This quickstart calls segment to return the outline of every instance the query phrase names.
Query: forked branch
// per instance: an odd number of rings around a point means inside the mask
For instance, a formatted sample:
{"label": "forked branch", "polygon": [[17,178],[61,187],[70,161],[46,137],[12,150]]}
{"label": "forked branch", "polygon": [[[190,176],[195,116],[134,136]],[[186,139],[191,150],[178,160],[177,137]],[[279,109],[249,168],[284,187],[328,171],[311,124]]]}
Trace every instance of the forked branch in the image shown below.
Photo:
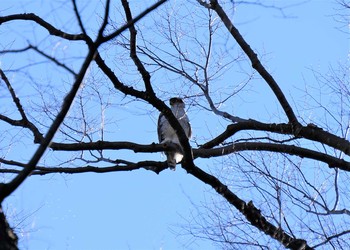
{"label": "forked branch", "polygon": [[295,132],[299,132],[297,130],[300,125],[296,116],[295,115],[293,110],[279,86],[272,76],[265,68],[261,63],[256,54],[250,46],[241,35],[238,30],[233,24],[217,0],[210,0],[210,4],[207,3],[201,0],[198,0],[199,3],[205,7],[213,9],[218,15],[221,19],[227,29],[232,36],[240,46],[250,60],[253,68],[257,71],[266,82],[272,90],[281,105],[287,116],[289,121],[295,128]]}

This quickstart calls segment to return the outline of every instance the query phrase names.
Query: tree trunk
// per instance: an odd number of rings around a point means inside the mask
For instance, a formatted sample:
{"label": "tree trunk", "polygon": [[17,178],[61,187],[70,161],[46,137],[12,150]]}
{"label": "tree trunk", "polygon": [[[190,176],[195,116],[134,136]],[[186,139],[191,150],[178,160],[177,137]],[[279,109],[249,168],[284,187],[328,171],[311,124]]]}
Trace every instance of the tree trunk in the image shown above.
{"label": "tree trunk", "polygon": [[0,206],[0,249],[3,250],[17,250],[18,248],[17,246],[18,242],[18,238],[16,234],[15,234],[13,230],[10,226],[6,219],[4,212],[3,214],[2,206]]}

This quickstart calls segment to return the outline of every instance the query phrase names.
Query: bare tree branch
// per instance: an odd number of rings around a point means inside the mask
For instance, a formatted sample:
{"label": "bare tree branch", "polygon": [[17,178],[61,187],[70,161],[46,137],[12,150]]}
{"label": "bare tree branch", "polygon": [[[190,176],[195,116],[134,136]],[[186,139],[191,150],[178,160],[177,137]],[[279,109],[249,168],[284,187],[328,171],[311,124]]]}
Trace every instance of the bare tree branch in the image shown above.
{"label": "bare tree branch", "polygon": [[[151,77],[149,73],[144,66],[138,56],[136,50],[136,36],[137,32],[133,23],[132,23],[129,28],[130,34],[130,56],[136,66],[138,70],[142,76],[145,86],[146,91],[149,95],[154,96],[155,96],[155,94],[152,86],[150,81]],[[126,15],[127,22],[129,23],[133,20],[129,5],[127,0],[122,0],[122,4]]]}
{"label": "bare tree branch", "polygon": [[[133,10],[126,0],[120,0],[126,20],[120,25],[110,17],[115,11],[110,0],[106,0],[97,14],[100,19],[99,26],[92,28],[88,26],[76,0],[72,0],[72,12],[77,22],[73,21],[81,34],[69,33],[61,30],[35,14],[18,14],[0,17],[0,24],[10,25],[10,21],[20,20],[35,23],[54,36],[83,45],[88,52],[78,73],[58,56],[49,53],[40,42],[36,45],[31,42],[23,49],[3,49],[0,54],[25,55],[30,50],[45,58],[44,62],[74,77],[69,91],[57,94],[50,87],[48,100],[38,88],[43,107],[34,100],[29,106],[34,111],[28,120],[29,107],[23,105],[31,97],[19,99],[5,73],[10,71],[24,73],[35,86],[43,86],[33,77],[30,66],[40,66],[40,62],[30,62],[24,66],[14,63],[16,69],[0,70],[0,76],[11,96],[10,108],[0,115],[0,120],[20,133],[7,140],[10,144],[21,143],[34,145],[32,139],[39,145],[29,162],[7,152],[6,146],[1,149],[0,170],[7,177],[16,176],[7,183],[0,183],[0,203],[16,189],[28,176],[58,173],[73,174],[149,170],[157,174],[168,168],[167,163],[144,159],[140,161],[127,159],[127,155],[117,159],[112,158],[110,153],[126,150],[130,153],[152,153],[172,150],[179,145],[171,143],[139,144],[133,141],[108,141],[108,134],[115,134],[115,127],[125,126],[113,112],[112,122],[105,126],[105,113],[107,106],[124,108],[125,104],[138,108],[137,103],[141,104],[142,114],[154,122],[154,112],[162,112],[175,130],[183,150],[182,168],[197,179],[213,188],[218,198],[229,209],[214,215],[218,226],[206,231],[210,240],[235,246],[256,246],[268,248],[271,242],[293,249],[312,249],[311,245],[337,248],[345,242],[349,232],[346,222],[337,224],[339,217],[347,219],[350,213],[346,204],[348,189],[344,183],[348,179],[350,170],[350,144],[348,140],[349,130],[346,94],[341,94],[339,117],[326,106],[322,108],[336,125],[334,129],[325,121],[320,128],[301,116],[305,126],[301,124],[276,81],[261,63],[257,55],[235,27],[217,0],[197,1],[206,8],[201,12],[190,10],[186,20],[177,20],[179,13],[166,11],[165,26],[157,20],[162,10],[154,16],[154,26],[146,30],[136,23],[167,1],[157,1],[133,18]],[[233,106],[230,102],[242,97],[252,80],[255,70],[265,80],[275,95],[287,118],[287,123],[264,123],[257,120],[240,118],[229,111]],[[211,128],[211,122],[197,120],[201,130],[209,127],[203,135],[199,132],[194,139],[197,148],[192,148],[180,124],[166,103],[162,94],[174,93],[191,100],[190,107],[194,113],[204,110],[214,113],[215,121],[220,126],[232,122],[221,132]],[[213,81],[225,76],[230,65],[243,78],[223,90]],[[222,37],[220,31],[233,37],[240,47],[237,57],[227,56],[228,51],[221,47]],[[173,92],[159,80],[158,74],[173,81]],[[253,69],[246,70],[247,64],[239,65],[243,49]],[[78,106],[71,106],[80,88]],[[156,37],[154,31],[165,27],[165,32]],[[41,161],[47,148],[51,149],[49,156]],[[44,137],[40,132],[41,126],[48,129]],[[110,56],[108,50],[118,53],[117,58]],[[127,76],[131,72],[136,72],[136,79]],[[246,240],[246,228],[252,232]],[[90,86],[92,90],[87,94],[85,86]],[[148,28],[151,18],[144,22]],[[193,28],[182,30],[181,25]],[[325,104],[315,99],[320,107]],[[344,91],[339,85],[335,91]],[[123,34],[128,28],[130,36]],[[348,85],[344,74],[344,86]],[[261,6],[271,7],[258,1]],[[212,164],[221,160],[221,165]],[[23,129],[31,134],[21,133]],[[91,32],[94,37],[90,37],[87,32]],[[206,165],[210,170],[204,172]],[[222,29],[221,22],[227,27]],[[68,88],[66,83],[61,89]],[[0,224],[6,221],[0,218]],[[12,116],[10,111],[18,115]],[[236,229],[241,232],[231,232]]]}
{"label": "bare tree branch", "polygon": [[214,149],[202,150],[194,150],[195,156],[199,157],[208,158],[212,157],[225,155],[230,154],[234,152],[245,151],[266,151],[282,153],[286,153],[292,155],[296,155],[302,158],[308,158],[322,162],[326,163],[331,168],[337,168],[341,169],[345,171],[350,171],[350,163],[344,160],[316,151],[292,145],[280,144],[271,143],[255,142],[245,142],[243,143],[233,143],[229,145],[223,147],[219,147]]}
{"label": "bare tree branch", "polygon": [[0,69],[0,75],[3,80],[5,83],[11,95],[12,99],[16,106],[18,111],[19,112],[22,119],[20,120],[14,120],[0,114],[0,120],[2,120],[14,126],[20,126],[22,127],[27,128],[33,133],[34,137],[34,142],[36,143],[40,142],[43,138],[42,134],[40,132],[36,126],[31,122],[29,120],[26,115],[22,105],[19,98],[16,96],[15,92],[10,83],[4,72]]}
{"label": "bare tree branch", "polygon": [[165,105],[164,102],[155,97],[150,95],[146,92],[137,90],[132,87],[127,86],[122,83],[114,73],[107,65],[97,52],[95,59],[96,63],[100,68],[109,78],[117,90],[118,88],[122,93],[136,97],[146,101],[150,103],[162,113],[163,113],[168,120],[171,126],[175,129],[183,150],[184,156],[183,161],[183,165],[186,170],[190,169],[194,166],[192,156],[192,151],[186,135],[178,121],[175,117],[170,108]]}
{"label": "bare tree branch", "polygon": [[148,14],[166,2],[168,0],[160,0],[154,4],[135,17],[135,18],[131,20],[121,27],[116,31],[104,37],[101,41],[101,43],[114,39],[116,37],[121,34],[121,32],[127,29],[132,25],[134,24]]}
{"label": "bare tree branch", "polygon": [[295,127],[294,133],[297,133],[300,125],[297,118],[294,113],[294,112],[277,83],[269,72],[265,68],[261,63],[256,54],[251,48],[249,44],[245,40],[230,20],[220,5],[217,0],[210,0],[210,4],[205,3],[204,1],[198,0],[198,2],[208,8],[215,10],[218,15],[221,19],[232,36],[240,46],[246,54],[250,60],[253,68],[257,70],[270,87],[274,93],[280,103],[286,114],[290,123]]}
{"label": "bare tree branch", "polygon": [[60,37],[69,40],[78,40],[85,41],[87,37],[83,34],[70,34],[62,31],[56,28],[38,16],[33,13],[25,13],[23,14],[17,14],[6,16],[1,16],[0,19],[0,25],[6,22],[17,20],[28,20],[36,22],[38,24],[47,30],[50,34],[51,35]]}
{"label": "bare tree branch", "polygon": [[[292,145],[258,142],[243,142],[239,143],[232,143],[228,145],[211,149],[200,148],[198,149],[192,149],[194,158],[206,158],[217,157],[243,151],[267,151],[281,153],[285,153],[298,156],[302,158],[307,158],[326,163],[331,168],[338,168],[346,171],[350,171],[350,163],[342,159],[323,153],[317,151]],[[69,144],[57,143],[51,143],[50,148],[54,150],[72,151],[89,150],[102,150],[111,149],[115,150],[126,149],[132,150],[136,153],[141,152],[160,152],[173,149],[175,146],[171,144],[156,144],[144,145],[128,142],[117,142],[97,141],[99,142]]]}
{"label": "bare tree branch", "polygon": [[93,150],[104,150],[109,149],[113,150],[128,149],[132,150],[136,153],[141,152],[161,152],[165,150],[169,150],[174,149],[175,146],[169,143],[165,144],[157,144],[153,143],[149,145],[145,145],[129,142],[128,141],[120,142],[96,141],[98,142],[83,143],[85,142],[75,143],[58,143],[52,142],[49,147],[54,150],[63,151],[70,151]]}
{"label": "bare tree branch", "polygon": [[76,0],[72,0],[74,12],[79,24],[80,28],[83,33],[83,34],[87,36],[87,33],[84,26],[80,16],[76,2]]}
{"label": "bare tree branch", "polygon": [[55,58],[42,51],[37,47],[30,44],[27,47],[20,49],[4,50],[0,51],[0,54],[13,53],[17,53],[24,52],[31,49],[35,51],[39,54],[53,62],[57,65],[63,68],[69,72],[73,75],[76,76],[77,74],[69,67]]}
{"label": "bare tree branch", "polygon": [[[123,160],[114,160],[116,165],[107,167],[97,167],[93,166],[75,167],[36,167],[34,171],[29,175],[44,175],[56,173],[72,174],[91,173],[100,173],[121,172],[130,171],[142,169],[149,170],[154,172],[158,174],[162,171],[168,168],[166,162],[146,161],[140,161],[135,163]],[[22,170],[0,168],[0,173],[16,173],[20,174]],[[27,166],[24,163],[23,167]]]}
{"label": "bare tree branch", "polygon": [[205,183],[209,185],[218,193],[222,196],[239,211],[243,214],[250,223],[266,234],[277,240],[287,248],[292,249],[313,249],[309,246],[308,246],[306,241],[302,239],[297,239],[292,237],[285,232],[280,228],[275,227],[274,225],[267,221],[265,217],[262,215],[260,210],[255,207],[252,201],[246,203],[233,193],[229,189],[226,185],[222,184],[216,177],[205,172],[199,168],[195,166],[190,173],[192,175],[201,180]]}
{"label": "bare tree branch", "polygon": [[33,156],[26,167],[9,183],[0,185],[0,203],[16,189],[30,174],[35,168],[54,136],[65,117],[71,106],[87,70],[90,64],[93,59],[96,49],[91,48],[82,66],[70,91],[65,98],[62,103],[63,103],[60,111],[53,122],[44,138]]}
{"label": "bare tree branch", "polygon": [[[228,125],[225,131],[221,134],[215,138],[201,146],[201,148],[211,148],[223,142],[228,138],[229,138],[236,133],[243,130],[252,130],[274,132],[274,133],[294,135],[294,130],[290,124],[283,124],[285,123],[277,124],[274,123],[270,124],[263,123],[253,120],[249,120],[248,122],[244,122],[235,124]],[[348,155],[350,155],[350,145],[349,141],[343,138],[339,137],[324,130],[312,124],[308,124],[307,126],[301,126],[298,134],[297,138],[303,138],[322,143],[329,146],[342,151],[343,152]]]}

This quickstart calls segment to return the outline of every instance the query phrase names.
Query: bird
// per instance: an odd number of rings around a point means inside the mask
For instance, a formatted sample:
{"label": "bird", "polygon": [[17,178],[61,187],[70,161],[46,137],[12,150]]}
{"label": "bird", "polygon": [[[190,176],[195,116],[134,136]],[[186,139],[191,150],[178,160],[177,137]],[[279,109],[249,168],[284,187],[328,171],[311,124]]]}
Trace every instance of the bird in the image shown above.
{"label": "bird", "polygon": [[[181,162],[182,158],[183,158],[182,149],[176,132],[169,123],[164,114],[160,113],[158,120],[158,124],[157,129],[159,142],[162,144],[169,143],[174,143],[177,149],[166,151],[165,154],[167,158],[167,162],[168,166],[171,170],[175,170],[177,163]],[[172,112],[179,122],[183,129],[188,139],[190,139],[192,135],[192,131],[188,116],[187,115],[185,109],[185,104],[181,98],[177,97],[174,97],[169,100]]]}

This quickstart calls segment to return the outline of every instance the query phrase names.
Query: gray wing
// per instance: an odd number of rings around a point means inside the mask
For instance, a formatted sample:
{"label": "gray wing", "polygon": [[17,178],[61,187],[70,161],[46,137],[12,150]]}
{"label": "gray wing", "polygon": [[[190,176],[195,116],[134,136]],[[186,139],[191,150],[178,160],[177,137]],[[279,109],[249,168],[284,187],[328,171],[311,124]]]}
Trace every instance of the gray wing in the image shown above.
{"label": "gray wing", "polygon": [[187,115],[186,114],[183,118],[183,119],[180,120],[180,122],[183,128],[185,133],[186,133],[187,138],[190,139],[192,136],[192,132],[191,125],[190,123]]}
{"label": "gray wing", "polygon": [[187,132],[186,130],[188,139],[190,139],[192,136],[192,132],[191,125],[189,121],[187,121],[188,130]]}
{"label": "gray wing", "polygon": [[163,132],[164,130],[163,126],[165,125],[165,121],[164,123],[165,118],[163,114],[162,113],[159,115],[157,127],[158,138],[160,143],[165,139],[164,136]]}

